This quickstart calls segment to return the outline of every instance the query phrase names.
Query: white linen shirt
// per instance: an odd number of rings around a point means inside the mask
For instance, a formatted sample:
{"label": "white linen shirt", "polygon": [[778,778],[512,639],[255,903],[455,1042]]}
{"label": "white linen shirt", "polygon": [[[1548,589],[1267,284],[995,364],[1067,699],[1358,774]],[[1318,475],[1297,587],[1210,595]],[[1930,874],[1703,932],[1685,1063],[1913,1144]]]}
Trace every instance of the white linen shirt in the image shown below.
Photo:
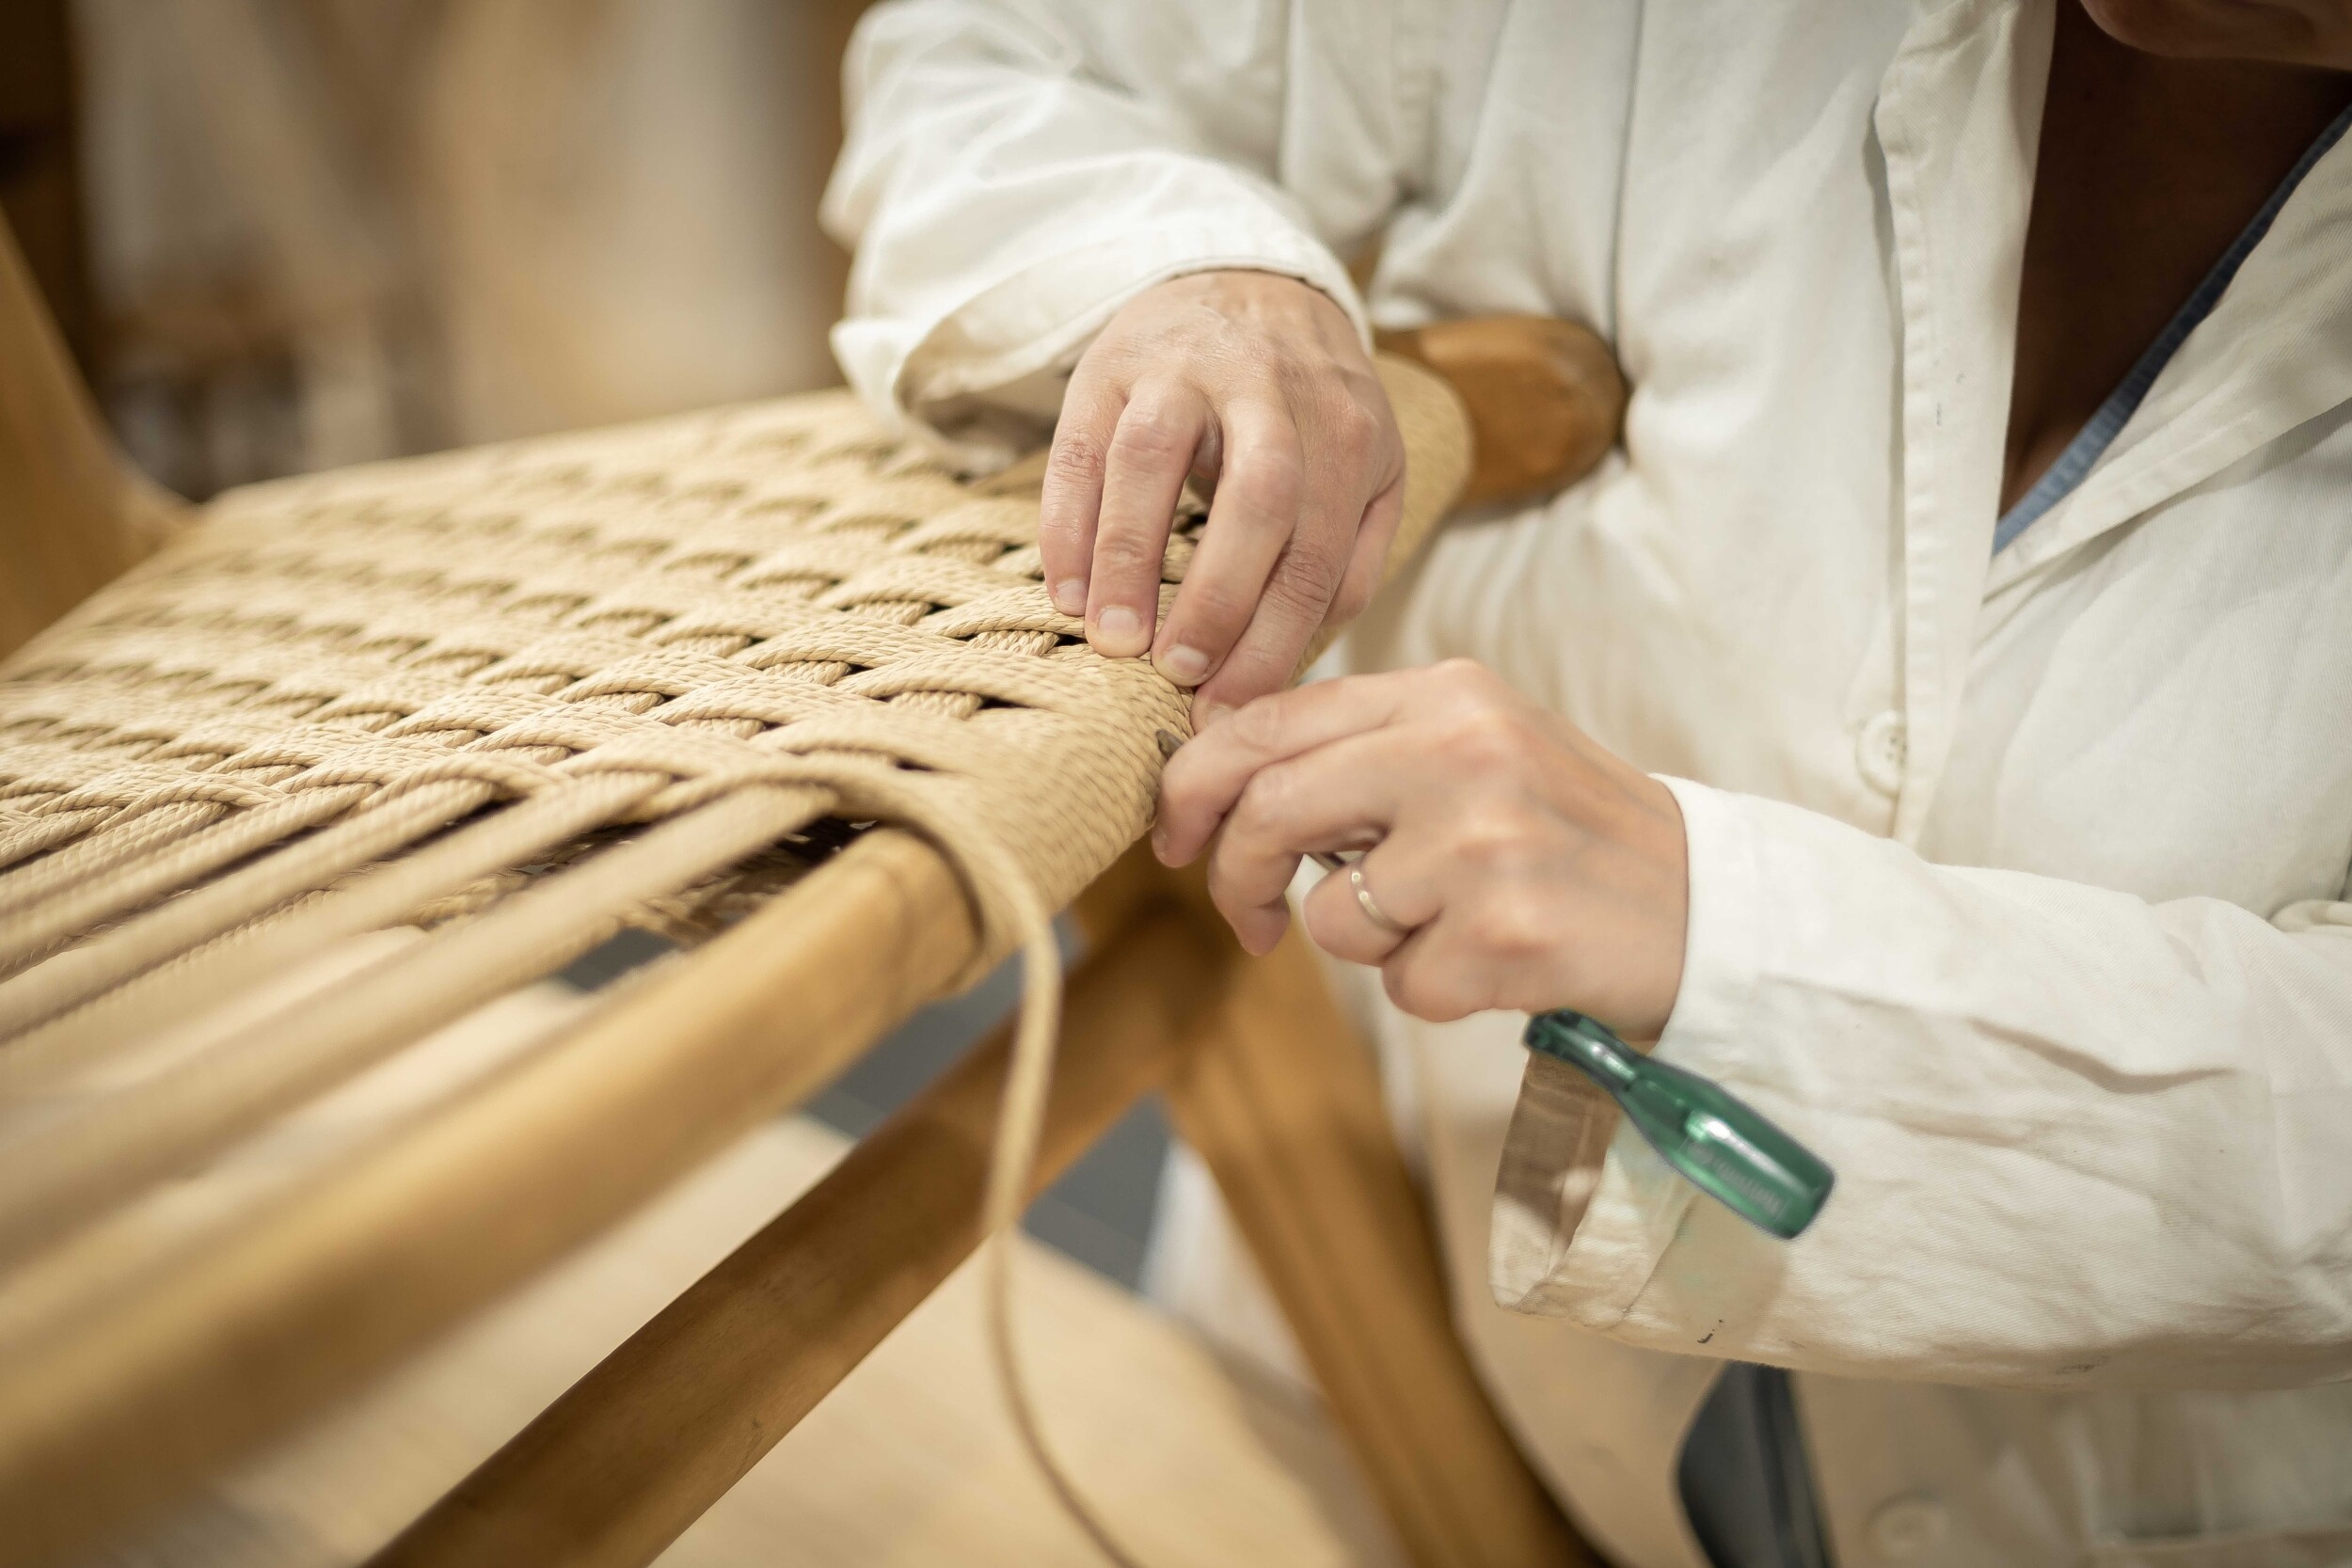
{"label": "white linen shirt", "polygon": [[[1358,668],[1472,656],[1674,787],[1689,832],[1692,900],[1682,988],[1659,1053],[1724,1083],[1825,1156],[1840,1185],[1814,1228],[1781,1244],[1698,1197],[1561,1068],[1521,1052],[1516,1015],[1431,1027],[1377,1006],[1383,1043],[1409,1058],[1461,1326],[1507,1420],[1584,1528],[1627,1568],[1701,1563],[1674,1493],[1679,1439],[1724,1356],[1788,1365],[1839,1563],[2289,1564],[2352,1561],[2352,146],[2325,156],[2081,486],[1994,558],[2022,249],[2056,0],[930,0],[883,8],[863,26],[849,72],[856,119],[827,213],[859,254],[836,351],[865,396],[985,460],[1049,420],[1070,364],[1118,304],[1165,277],[1221,265],[1288,272],[1384,325],[1507,310],[1568,316],[1606,335],[1633,384],[1622,452],[1552,502],[1457,522],[1348,640]],[[1365,299],[1338,260],[1385,237]]]}

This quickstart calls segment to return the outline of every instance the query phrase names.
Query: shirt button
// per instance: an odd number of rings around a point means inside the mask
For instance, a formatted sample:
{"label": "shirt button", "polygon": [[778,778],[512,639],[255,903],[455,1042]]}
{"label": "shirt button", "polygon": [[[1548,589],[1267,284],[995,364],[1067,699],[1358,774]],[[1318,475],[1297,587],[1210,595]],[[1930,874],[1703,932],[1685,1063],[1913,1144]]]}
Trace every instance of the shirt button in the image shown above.
{"label": "shirt button", "polygon": [[1889,709],[1873,716],[1861,726],[1856,738],[1856,767],[1862,778],[1871,788],[1892,799],[1902,787],[1907,753],[1907,734],[1902,713]]}
{"label": "shirt button", "polygon": [[1899,1497],[1881,1506],[1870,1517],[1867,1528],[1873,1545],[1886,1558],[1898,1560],[1912,1560],[1931,1549],[1944,1539],[1948,1519],[1944,1505],[1929,1496],[1916,1495]]}

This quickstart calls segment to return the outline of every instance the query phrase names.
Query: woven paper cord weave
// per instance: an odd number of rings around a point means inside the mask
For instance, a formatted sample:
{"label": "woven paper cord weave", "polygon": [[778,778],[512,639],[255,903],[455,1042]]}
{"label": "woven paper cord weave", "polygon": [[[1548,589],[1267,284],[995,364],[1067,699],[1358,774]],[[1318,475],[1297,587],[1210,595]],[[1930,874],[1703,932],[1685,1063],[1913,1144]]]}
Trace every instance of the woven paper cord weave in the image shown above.
{"label": "woven paper cord weave", "polygon": [[[569,960],[628,915],[827,816],[903,822],[937,842],[964,879],[984,937],[974,973],[993,962],[1104,868],[1147,825],[1161,763],[1157,732],[1189,733],[1186,698],[1144,662],[1098,657],[1039,584],[1034,484],[968,485],[887,438],[846,393],[823,395],[350,470],[232,492],[178,544],[108,588],[0,669],[0,1101],[19,1077],[222,1005],[352,934],[413,921],[503,874],[520,890],[350,979],[329,999],[246,1029],[230,1062],[214,1053],[0,1145],[0,1261],[56,1234],[495,995]],[[1384,365],[1413,459],[1398,556],[1407,555],[1461,482],[1468,443],[1452,394],[1414,368]],[[581,857],[564,847],[616,823],[658,824],[617,847]],[[1168,547],[1163,606],[1192,553],[1190,524]],[[570,857],[570,869],[525,883],[514,870]]]}
{"label": "woven paper cord weave", "polygon": [[[1144,830],[1159,779],[1161,732],[1188,735],[1187,697],[1141,661],[1099,658],[1040,585],[1034,482],[969,485],[890,441],[846,394],[830,394],[358,469],[232,492],[179,540],[0,666],[0,1276],[156,1187],[484,1003],[562,965],[647,908],[730,875],[821,821],[903,823],[937,844],[964,884],[983,937],[967,979],[1020,943],[1030,982],[982,1217],[992,1230],[1018,1212],[1050,1071],[1056,967],[1046,919]],[[1468,424],[1454,395],[1424,372],[1382,365],[1408,447],[1408,487],[1394,558],[1407,559],[1458,489],[1468,465]],[[363,932],[429,927],[302,995],[271,990]],[[1050,1461],[1019,1389],[998,1272],[993,1329],[1018,1417],[1057,1488],[1107,1549],[1118,1550]],[[0,1315],[0,1342],[33,1346],[52,1312],[38,1291]],[[1199,518],[1182,519],[1166,559],[1163,610],[1191,556]],[[140,1070],[110,1085],[106,1058],[135,1044]]]}
{"label": "woven paper cord weave", "polygon": [[[0,1255],[48,1237],[494,994],[570,958],[635,906],[711,874],[823,814],[906,821],[939,841],[967,879],[993,958],[1094,874],[1143,828],[1159,764],[1153,732],[1185,727],[1184,699],[1143,663],[1093,657],[1037,585],[1034,500],[978,493],[882,441],[856,404],[838,394],[279,483],[229,497],[187,540],[107,590],[9,664],[0,698],[0,958],[19,969],[87,938],[0,986],[0,1029],[111,1037],[228,997],[347,934],[408,919],[421,907],[613,821],[664,821],[661,831],[586,862],[355,981],[326,1010],[239,1042],[235,1070],[214,1058],[102,1108],[112,1135],[87,1138],[77,1117],[0,1146]],[[154,1105],[151,1136],[135,1137],[140,1099]]]}
{"label": "woven paper cord weave", "polygon": [[1152,729],[1184,721],[1181,697],[1144,665],[1091,657],[1037,585],[1033,502],[977,494],[885,444],[851,400],[835,395],[280,483],[230,495],[186,542],[114,586],[9,663],[0,689],[0,863],[31,861],[0,879],[0,961],[21,962],[161,890],[139,873],[172,854],[197,876],[269,831],[348,819],[437,784],[507,800],[617,774],[652,781],[626,815],[664,817],[749,781],[824,779],[848,793],[977,823],[1018,857],[1048,900],[1065,897],[1141,826],[1156,765]]}

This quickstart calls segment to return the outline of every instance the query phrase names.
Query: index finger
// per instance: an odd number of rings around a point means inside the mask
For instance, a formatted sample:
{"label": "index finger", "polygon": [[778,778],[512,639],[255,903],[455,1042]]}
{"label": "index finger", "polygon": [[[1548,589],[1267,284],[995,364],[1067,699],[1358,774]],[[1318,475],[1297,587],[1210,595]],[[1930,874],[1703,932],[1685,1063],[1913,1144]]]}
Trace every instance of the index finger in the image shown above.
{"label": "index finger", "polygon": [[1251,778],[1263,768],[1347,736],[1386,726],[1402,709],[1404,672],[1333,679],[1256,699],[1211,726],[1176,752],[1162,774],[1158,827],[1153,837],[1155,854],[1166,863],[1181,866],[1200,853],[1233,807]]}
{"label": "index finger", "polygon": [[1223,459],[1202,538],[1158,637],[1157,665],[1176,684],[1197,688],[1215,673],[1247,626],[1295,525],[1300,503],[1297,438],[1284,408],[1238,401],[1229,403],[1218,416],[1224,434]]}
{"label": "index finger", "polygon": [[1098,517],[1102,503],[1109,444],[1125,403],[1116,390],[1101,383],[1083,361],[1069,388],[1056,427],[1041,493],[1040,546],[1042,570],[1052,602],[1065,614],[1075,616],[1085,613]]}

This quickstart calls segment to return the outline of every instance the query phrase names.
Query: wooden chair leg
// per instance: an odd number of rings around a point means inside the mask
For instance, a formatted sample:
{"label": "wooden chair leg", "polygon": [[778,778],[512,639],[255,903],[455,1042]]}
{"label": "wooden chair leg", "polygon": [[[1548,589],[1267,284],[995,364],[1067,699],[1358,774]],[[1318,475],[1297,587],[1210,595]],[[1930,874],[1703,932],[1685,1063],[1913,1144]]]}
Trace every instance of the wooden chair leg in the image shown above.
{"label": "wooden chair leg", "polygon": [[0,1332],[0,1566],[22,1568],[57,1560],[163,1504],[616,1221],[768,1117],[811,1094],[965,967],[977,940],[955,874],[930,846],[898,831],[875,831],[711,942],[628,985],[555,1049],[531,1053],[441,1109],[370,1141],[217,1240],[172,1253],[123,1290],[104,1255],[63,1249],[11,1279],[11,1311]]}
{"label": "wooden chair leg", "polygon": [[[1045,1181],[1155,1083],[1217,1177],[1348,1439],[1413,1560],[1448,1568],[1593,1563],[1499,1425],[1451,1329],[1436,1252],[1391,1134],[1371,1061],[1333,1006],[1311,956],[1295,941],[1263,962],[1242,959],[1187,886],[1132,858],[1090,892],[1079,913],[1100,943],[1073,986],[1062,1058],[1037,1176]],[[926,1093],[812,1194],[665,1311],[390,1548],[388,1562],[548,1561],[646,1562],[731,1484],[969,1250],[1003,1065],[1000,1041]],[[501,1231],[494,1264],[465,1203],[482,1161],[413,1158],[405,1146],[291,1211],[299,1236],[355,1234],[432,1253],[433,1306],[402,1330],[409,1338],[455,1310],[451,1276],[464,1275],[469,1293],[519,1274],[621,1205],[597,1177],[649,1156],[691,1164],[627,1068],[644,1055],[648,1009],[723,1068],[747,1053],[798,1086],[835,1054],[803,1049],[780,1069],[771,1043],[725,1009],[811,990],[774,982],[771,960],[653,982],[546,1064],[550,1082],[502,1081],[450,1135],[534,1150],[561,1185],[527,1188],[537,1235]],[[209,1345],[235,1338],[286,1349],[278,1315],[230,1312],[258,1276],[241,1253],[221,1264],[237,1286],[213,1316],[174,1315],[151,1351],[188,1377],[118,1377],[130,1324],[98,1322],[72,1355],[0,1386],[0,1434],[51,1439],[0,1443],[0,1498],[24,1534],[0,1533],[0,1562],[31,1562],[245,1437],[193,1418],[227,1408]],[[833,997],[853,1019],[803,1008],[788,1034],[843,1045],[867,1038],[955,968],[971,938],[944,864],[903,835],[878,834],[818,876],[865,922],[882,921],[905,939],[884,972]],[[704,1145],[791,1094],[716,1070],[665,1074]],[[272,1235],[257,1256],[297,1287],[260,1292],[278,1305],[381,1275],[413,1293],[421,1278],[336,1255],[315,1269]],[[844,964],[832,944],[795,937],[815,902],[803,888],[713,947],[765,943],[818,970]],[[294,1357],[315,1381],[381,1361],[389,1346],[332,1314],[310,1316],[341,1338]],[[87,1460],[128,1451],[148,1462],[120,1474]],[[574,1115],[568,1085],[594,1087],[596,1116]],[[669,993],[690,979],[698,998],[681,1010]]]}
{"label": "wooden chair leg", "polygon": [[[783,1437],[972,1251],[1009,1042],[1006,1029],[858,1145],[830,1176],[656,1317],[376,1557],[371,1568],[468,1568],[559,1561],[576,1568],[631,1568],[652,1561]],[[1198,940],[1190,922],[1165,909],[1145,914],[1085,964],[1070,987],[1062,1049],[1033,1183],[1047,1184],[1166,1075],[1216,985],[1220,953]]]}
{"label": "wooden chair leg", "polygon": [[[1345,1433],[1413,1560],[1434,1568],[1512,1568],[1594,1563],[1502,1430],[1453,1333],[1434,1243],[1391,1135],[1370,1055],[1332,1003],[1314,960],[1295,936],[1267,960],[1243,958],[1193,885],[1134,853],[1096,883],[1075,911],[1095,946],[1072,986],[1059,1070],[1037,1180],[1047,1181],[1147,1087],[1162,1085],[1179,1124],[1214,1170]],[[720,1497],[967,1253],[1002,1067],[1002,1040],[976,1054],[864,1143],[827,1181],[680,1298],[386,1550],[377,1568],[555,1559],[612,1568],[648,1561]]]}
{"label": "wooden chair leg", "polygon": [[1345,1434],[1413,1560],[1426,1568],[1507,1568],[1597,1562],[1559,1513],[1501,1424],[1454,1332],[1434,1241],[1392,1135],[1371,1054],[1337,1007],[1303,938],[1295,928],[1271,957],[1237,960],[1225,998],[1167,1091],[1174,1123],[1207,1163]]}

